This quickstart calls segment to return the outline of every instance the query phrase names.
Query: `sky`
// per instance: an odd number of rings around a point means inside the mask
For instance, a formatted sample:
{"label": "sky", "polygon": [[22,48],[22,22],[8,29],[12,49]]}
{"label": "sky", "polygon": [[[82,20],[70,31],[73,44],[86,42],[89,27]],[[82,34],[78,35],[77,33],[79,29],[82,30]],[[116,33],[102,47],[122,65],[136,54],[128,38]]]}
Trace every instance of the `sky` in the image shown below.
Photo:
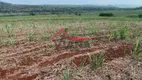
{"label": "sky", "polygon": [[115,5],[116,4],[125,5],[123,4],[128,5],[141,5],[142,7],[142,0],[0,0],[1,1],[3,1],[15,4],[34,4],[38,5],[39,3],[39,5],[44,4],[90,4],[105,5]]}

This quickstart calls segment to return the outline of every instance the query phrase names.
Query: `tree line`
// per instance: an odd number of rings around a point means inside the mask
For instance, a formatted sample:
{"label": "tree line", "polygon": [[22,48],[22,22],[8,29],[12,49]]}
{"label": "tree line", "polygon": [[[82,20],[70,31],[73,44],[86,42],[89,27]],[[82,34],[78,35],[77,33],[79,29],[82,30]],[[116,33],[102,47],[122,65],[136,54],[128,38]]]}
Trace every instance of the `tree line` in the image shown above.
{"label": "tree line", "polygon": [[0,2],[0,11],[1,15],[3,12],[3,14],[12,15],[33,15],[44,14],[42,15],[47,14],[73,14],[81,16],[79,15],[82,15],[79,13],[88,12],[100,11],[109,10],[118,10],[118,8],[111,6],[99,6],[83,5],[85,6],[77,5],[18,5],[2,2]]}

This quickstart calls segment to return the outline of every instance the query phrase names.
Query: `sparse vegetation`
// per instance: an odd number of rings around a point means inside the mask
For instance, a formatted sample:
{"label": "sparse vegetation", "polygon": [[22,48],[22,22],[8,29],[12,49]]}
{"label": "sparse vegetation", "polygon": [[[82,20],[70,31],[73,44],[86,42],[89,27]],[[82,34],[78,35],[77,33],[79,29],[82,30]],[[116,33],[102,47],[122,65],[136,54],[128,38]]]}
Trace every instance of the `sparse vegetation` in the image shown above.
{"label": "sparse vegetation", "polygon": [[125,27],[123,27],[119,29],[119,37],[120,39],[124,39],[128,38],[128,29]]}
{"label": "sparse vegetation", "polygon": [[82,72],[85,62],[86,64],[86,59],[84,59],[81,63],[78,70],[80,72]]}
{"label": "sparse vegetation", "polygon": [[14,36],[14,30],[13,26],[8,26],[8,25],[7,23],[3,29],[2,27],[2,32],[5,32],[2,34],[6,34],[9,38]]}
{"label": "sparse vegetation", "polygon": [[88,32],[89,35],[95,35],[97,33],[97,29],[93,28],[90,28]]}
{"label": "sparse vegetation", "polygon": [[14,46],[15,42],[15,39],[13,38],[8,38],[7,43],[8,44],[11,46]]}
{"label": "sparse vegetation", "polygon": [[36,34],[34,33],[30,33],[28,36],[28,41],[32,41],[36,40]]}
{"label": "sparse vegetation", "polygon": [[121,39],[122,40],[130,38],[129,37],[128,33],[128,29],[125,27],[121,27],[121,28],[117,30],[112,32],[109,38],[109,40],[116,40]]}
{"label": "sparse vegetation", "polygon": [[71,79],[70,69],[68,67],[64,72],[63,74],[64,78],[64,80],[71,80],[70,77]]}
{"label": "sparse vegetation", "polygon": [[91,70],[95,71],[99,68],[103,66],[104,62],[104,54],[102,52],[101,54],[95,55],[91,58],[91,55],[90,58],[90,66]]}
{"label": "sparse vegetation", "polygon": [[131,14],[126,17],[133,18],[138,18],[138,15],[136,14]]}
{"label": "sparse vegetation", "polygon": [[132,54],[133,58],[137,60],[142,60],[142,48],[140,44],[140,40],[137,39],[135,43],[134,48]]}
{"label": "sparse vegetation", "polygon": [[[97,76],[101,79],[104,75],[106,80],[108,78],[115,80],[111,72],[115,72],[115,68],[119,69],[118,72],[124,71],[121,72],[126,75],[122,76],[118,73],[114,75],[120,75],[119,77],[122,77],[126,76],[125,79],[128,78],[127,73],[126,69],[123,71],[124,67],[129,66],[126,64],[132,64],[128,61],[135,60],[141,61],[141,36],[142,31],[141,28],[142,21],[140,18],[131,16],[132,18],[126,17],[130,14],[140,14],[142,10],[111,11],[99,11],[94,12],[90,11],[86,12],[82,12],[79,9],[84,9],[84,7],[79,7],[76,12],[72,9],[65,11],[63,10],[69,9],[62,7],[61,9],[60,7],[52,9],[52,13],[50,15],[50,9],[48,15],[38,15],[38,12],[33,12],[36,16],[26,16],[4,17],[0,17],[0,58],[3,60],[0,60],[0,72],[3,72],[3,74],[0,73],[0,80],[4,80],[11,79],[13,80],[18,79],[34,79],[41,80],[45,79],[49,80],[53,79],[58,80],[90,80],[94,79],[99,80],[95,77]],[[72,37],[68,38],[63,34],[58,35],[52,42],[51,37],[61,29],[63,29]],[[114,17],[100,17],[98,13],[112,13]],[[131,51],[133,59],[125,61],[127,56],[129,59]],[[135,39],[139,39],[135,43],[134,49],[132,49]],[[70,64],[69,68],[65,69],[67,64]],[[82,15],[75,16],[75,12]],[[26,15],[27,14],[29,15],[31,11],[27,11]],[[108,68],[106,68],[106,64],[109,64]],[[56,9],[60,8],[57,12],[53,9],[58,10]],[[110,67],[115,66],[109,71]],[[117,57],[118,62],[119,63],[115,62]],[[99,71],[100,75],[96,75]],[[90,53],[89,58],[87,53]],[[100,73],[106,71],[104,74]],[[123,59],[125,63],[123,65]],[[33,71],[37,69],[39,71]],[[90,9],[87,8],[85,11]],[[69,14],[68,11],[72,13]],[[83,41],[86,37],[87,39]],[[103,54],[100,52],[105,52]],[[105,73],[108,73],[107,76]],[[76,10],[76,6],[74,9]],[[59,12],[63,11],[63,13]],[[131,75],[131,71],[129,74]],[[75,65],[71,64],[74,63]],[[56,41],[56,43],[53,42]],[[103,69],[109,69],[108,70]]]}

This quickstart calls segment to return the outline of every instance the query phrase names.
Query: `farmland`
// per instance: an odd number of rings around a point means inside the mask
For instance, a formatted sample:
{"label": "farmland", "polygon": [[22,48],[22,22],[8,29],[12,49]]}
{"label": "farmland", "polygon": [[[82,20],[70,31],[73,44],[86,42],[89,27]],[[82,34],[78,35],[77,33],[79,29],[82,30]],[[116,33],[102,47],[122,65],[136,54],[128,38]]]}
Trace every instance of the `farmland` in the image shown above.
{"label": "farmland", "polygon": [[[141,62],[142,56],[140,46],[141,46],[142,32],[142,18],[113,17],[96,17],[98,16],[90,14],[92,15],[86,14],[81,15],[83,16],[67,15],[50,15],[28,16],[2,17],[0,17],[0,79],[7,80],[70,80],[68,79],[75,80],[141,80],[142,78],[140,75],[142,75],[141,70],[142,72]],[[50,38],[53,36],[61,29],[66,29],[65,31],[72,37],[79,37],[92,38],[88,41],[73,41],[69,40],[62,34],[56,37],[55,40],[57,44]]]}

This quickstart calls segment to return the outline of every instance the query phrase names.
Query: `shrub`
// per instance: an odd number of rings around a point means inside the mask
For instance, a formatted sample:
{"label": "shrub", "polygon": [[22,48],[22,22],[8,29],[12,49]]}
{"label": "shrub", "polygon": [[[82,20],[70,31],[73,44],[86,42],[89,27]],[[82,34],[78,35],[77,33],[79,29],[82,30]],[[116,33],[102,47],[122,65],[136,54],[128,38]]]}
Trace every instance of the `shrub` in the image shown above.
{"label": "shrub", "polygon": [[115,15],[112,13],[100,13],[99,16],[111,17]]}
{"label": "shrub", "polygon": [[33,16],[37,15],[33,12],[32,11],[29,15]]}
{"label": "shrub", "polygon": [[142,18],[142,14],[139,14],[138,17],[141,18]]}
{"label": "shrub", "polygon": [[81,13],[75,12],[75,15],[80,16],[81,16]]}

